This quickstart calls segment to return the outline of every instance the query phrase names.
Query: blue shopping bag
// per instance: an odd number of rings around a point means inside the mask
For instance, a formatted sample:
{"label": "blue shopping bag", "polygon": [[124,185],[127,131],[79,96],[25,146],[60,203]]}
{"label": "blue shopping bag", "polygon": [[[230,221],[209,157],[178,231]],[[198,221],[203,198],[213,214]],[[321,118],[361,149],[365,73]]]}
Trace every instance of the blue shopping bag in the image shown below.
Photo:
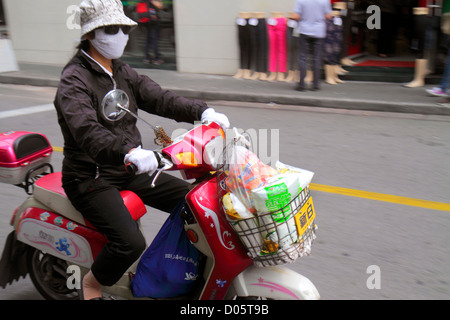
{"label": "blue shopping bag", "polygon": [[195,287],[199,278],[198,273],[198,264],[199,252],[188,239],[184,227],[184,223],[179,214],[184,210],[184,201],[174,209],[155,238],[152,243],[143,254],[138,264],[136,272],[131,282],[131,289],[135,297],[144,297],[163,298],[174,297],[187,294],[192,291]]}

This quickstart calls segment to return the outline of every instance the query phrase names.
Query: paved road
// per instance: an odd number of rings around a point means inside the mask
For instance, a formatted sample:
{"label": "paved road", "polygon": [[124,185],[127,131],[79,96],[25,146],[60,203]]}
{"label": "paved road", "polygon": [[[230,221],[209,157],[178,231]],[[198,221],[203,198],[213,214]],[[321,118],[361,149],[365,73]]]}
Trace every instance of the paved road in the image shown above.
{"label": "paved road", "polygon": [[[323,299],[450,299],[450,258],[449,245],[450,212],[410,206],[411,200],[400,204],[364,199],[365,191],[375,192],[449,204],[450,183],[450,117],[376,113],[273,105],[247,104],[216,101],[211,103],[219,111],[227,113],[233,126],[253,130],[268,137],[276,140],[264,155],[277,156],[280,161],[315,172],[313,183],[361,190],[362,198],[312,190],[317,214],[318,234],[311,256],[300,259],[289,267],[309,277],[317,287]],[[25,129],[46,134],[54,147],[63,145],[54,110],[42,111],[25,115],[13,115],[3,112],[34,106],[46,106],[53,101],[55,89],[5,85],[0,85],[0,131]],[[13,210],[26,198],[23,190],[0,183],[0,245],[2,249],[10,227],[8,223]],[[0,291],[0,299],[41,299],[27,277]],[[151,213],[142,218],[147,237],[151,239],[165,219],[165,215],[150,208]],[[188,125],[146,115],[145,118],[161,125],[169,132]],[[141,125],[146,147],[151,148],[153,139],[151,130]],[[56,171],[61,167],[62,154],[54,151],[53,161]],[[380,285],[369,290],[368,283]],[[372,281],[379,271],[378,283]],[[279,153],[275,146],[279,140]]]}

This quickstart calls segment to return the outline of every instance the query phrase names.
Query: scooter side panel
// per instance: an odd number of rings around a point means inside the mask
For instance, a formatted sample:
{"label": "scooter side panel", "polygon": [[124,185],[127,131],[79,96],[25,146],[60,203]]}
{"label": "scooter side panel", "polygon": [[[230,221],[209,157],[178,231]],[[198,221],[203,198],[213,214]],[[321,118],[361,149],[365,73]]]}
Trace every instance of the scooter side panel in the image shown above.
{"label": "scooter side panel", "polygon": [[25,210],[21,216],[17,230],[17,239],[20,241],[54,256],[74,263],[89,268],[97,255],[106,242],[106,238],[99,232],[78,224],[55,213],[38,208],[29,207]]}
{"label": "scooter side panel", "polygon": [[207,181],[204,181],[191,191],[186,197],[187,202],[206,238],[214,255],[214,266],[200,299],[205,300],[216,300],[224,298],[228,289],[234,278],[244,270],[253,264],[253,260],[249,258],[240,240],[233,230],[224,216],[221,212],[219,199],[217,189],[217,181],[215,177]]}

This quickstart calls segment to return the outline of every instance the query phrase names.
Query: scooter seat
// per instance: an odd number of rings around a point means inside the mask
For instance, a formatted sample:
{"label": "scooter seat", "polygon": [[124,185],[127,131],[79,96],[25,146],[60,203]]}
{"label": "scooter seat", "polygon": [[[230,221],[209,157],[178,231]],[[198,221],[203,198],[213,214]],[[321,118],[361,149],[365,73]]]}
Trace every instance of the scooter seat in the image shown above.
{"label": "scooter seat", "polygon": [[[94,228],[72,204],[67,197],[63,188],[61,179],[62,175],[61,172],[55,172],[44,176],[36,181],[34,187],[34,195],[35,199],[47,206],[54,212],[82,225]],[[140,218],[146,213],[146,207],[140,198],[132,191],[125,190],[120,192],[125,204],[134,220],[138,220]]]}

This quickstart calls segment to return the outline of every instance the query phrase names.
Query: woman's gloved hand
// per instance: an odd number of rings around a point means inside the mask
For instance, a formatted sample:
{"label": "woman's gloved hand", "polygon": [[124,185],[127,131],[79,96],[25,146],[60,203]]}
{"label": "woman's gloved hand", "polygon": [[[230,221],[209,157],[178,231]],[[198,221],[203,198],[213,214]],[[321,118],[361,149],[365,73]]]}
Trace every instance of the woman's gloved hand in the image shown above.
{"label": "woman's gloved hand", "polygon": [[150,150],[142,149],[140,145],[137,148],[133,149],[125,156],[124,160],[125,164],[130,162],[134,164],[137,168],[136,174],[148,173],[150,176],[155,172],[158,167],[158,162],[154,152]]}
{"label": "woman's gloved hand", "polygon": [[208,121],[212,122],[213,121],[219,124],[223,129],[227,129],[230,127],[230,123],[226,115],[221,113],[217,113],[213,108],[208,108],[203,112],[201,117],[201,121]]}

